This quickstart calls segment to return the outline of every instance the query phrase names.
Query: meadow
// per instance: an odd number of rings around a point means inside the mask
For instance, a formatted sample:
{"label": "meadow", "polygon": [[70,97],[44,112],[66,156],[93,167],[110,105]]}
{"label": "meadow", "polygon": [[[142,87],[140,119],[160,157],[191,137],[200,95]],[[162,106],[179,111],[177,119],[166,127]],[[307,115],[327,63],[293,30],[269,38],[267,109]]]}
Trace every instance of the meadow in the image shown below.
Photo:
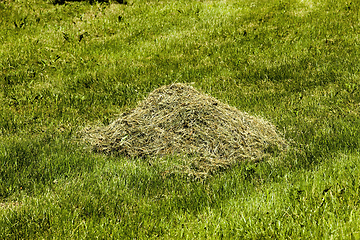
{"label": "meadow", "polygon": [[[3,0],[0,4],[0,239],[292,239],[360,239],[360,38],[360,2],[346,0],[288,0],[200,0],[139,0],[100,2],[95,1]],[[161,159],[151,163],[143,159],[131,159],[119,156],[94,153],[79,137],[78,132],[88,126],[109,124],[120,113],[133,108],[154,89],[174,82],[187,83],[199,90],[252,115],[260,116],[272,122],[289,142],[291,146],[286,155],[273,155],[257,163],[245,162],[216,174],[202,181],[197,181],[181,175],[165,176],[168,167]]]}

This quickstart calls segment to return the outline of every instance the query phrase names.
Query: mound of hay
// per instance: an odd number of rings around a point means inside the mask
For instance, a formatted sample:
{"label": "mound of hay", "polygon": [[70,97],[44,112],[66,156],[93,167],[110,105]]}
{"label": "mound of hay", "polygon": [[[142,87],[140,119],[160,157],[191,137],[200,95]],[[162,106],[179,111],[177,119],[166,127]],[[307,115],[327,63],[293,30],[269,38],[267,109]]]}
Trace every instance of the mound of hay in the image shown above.
{"label": "mound of hay", "polygon": [[184,84],[178,83],[164,86],[154,91],[134,109],[124,113],[109,126],[86,130],[86,138],[97,151],[109,153],[116,152],[122,155],[132,157],[162,157],[172,155],[179,156],[185,160],[181,169],[186,172],[197,177],[205,176],[209,173],[232,165],[245,160],[252,160],[256,161],[262,159],[266,154],[287,148],[285,140],[278,135],[274,126],[261,118],[251,116],[212,97],[199,92],[192,87]]}

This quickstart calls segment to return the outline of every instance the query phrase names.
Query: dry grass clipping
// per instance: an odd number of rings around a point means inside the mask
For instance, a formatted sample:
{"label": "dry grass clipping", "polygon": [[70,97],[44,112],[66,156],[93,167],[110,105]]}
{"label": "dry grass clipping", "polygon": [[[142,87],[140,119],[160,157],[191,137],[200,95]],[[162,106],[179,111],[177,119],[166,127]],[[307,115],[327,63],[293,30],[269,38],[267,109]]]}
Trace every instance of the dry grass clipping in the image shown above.
{"label": "dry grass clipping", "polygon": [[180,156],[184,163],[178,170],[200,178],[220,169],[227,168],[241,161],[248,160],[258,161],[271,152],[284,150],[287,145],[285,140],[278,135],[274,126],[267,121],[257,117],[251,116],[212,97],[199,92],[192,87],[184,84],[176,83],[155,90],[134,109],[124,113],[116,120],[108,126],[85,130],[85,136],[96,151],[108,153],[116,152],[124,156],[146,158],[172,156]]}

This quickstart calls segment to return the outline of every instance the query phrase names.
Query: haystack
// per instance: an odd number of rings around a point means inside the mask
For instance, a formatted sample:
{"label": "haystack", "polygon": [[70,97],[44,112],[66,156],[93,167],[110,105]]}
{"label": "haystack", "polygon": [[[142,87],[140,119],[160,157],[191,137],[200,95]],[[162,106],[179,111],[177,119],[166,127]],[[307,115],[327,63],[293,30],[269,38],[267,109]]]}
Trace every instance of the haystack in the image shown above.
{"label": "haystack", "polygon": [[255,117],[223,103],[212,97],[204,94],[185,84],[175,83],[155,90],[134,109],[121,114],[118,119],[107,126],[86,130],[86,138],[96,151],[111,153],[115,152],[127,157],[144,158],[159,158],[167,156],[175,156],[184,159],[183,164],[179,169],[196,177],[205,176],[212,172],[229,167],[242,161],[257,161],[274,151],[283,151],[287,145],[285,140],[278,134],[275,127],[269,122],[261,118]]}

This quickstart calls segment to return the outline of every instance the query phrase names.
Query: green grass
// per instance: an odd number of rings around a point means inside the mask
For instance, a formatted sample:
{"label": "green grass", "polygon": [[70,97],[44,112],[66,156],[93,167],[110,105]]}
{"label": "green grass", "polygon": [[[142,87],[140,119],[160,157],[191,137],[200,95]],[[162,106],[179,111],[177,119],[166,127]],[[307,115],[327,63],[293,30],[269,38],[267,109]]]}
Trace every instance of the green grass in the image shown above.
{"label": "green grass", "polygon": [[[114,3],[69,2],[57,6],[48,1],[36,0],[28,1],[0,1],[0,239],[132,239],[162,238],[167,239],[275,239],[360,239],[360,87],[359,39],[360,27],[360,4],[356,1],[294,1],[261,0],[193,1],[129,1],[127,5]],[[202,182],[192,181],[183,176],[168,176],[163,174],[169,166],[160,159],[154,162],[91,153],[77,137],[77,132],[87,125],[108,124],[118,113],[133,107],[151,91],[163,85],[175,82],[193,83],[196,88],[251,114],[264,117],[274,123],[293,145],[286,156],[274,156],[258,164],[246,163],[217,174]]]}

